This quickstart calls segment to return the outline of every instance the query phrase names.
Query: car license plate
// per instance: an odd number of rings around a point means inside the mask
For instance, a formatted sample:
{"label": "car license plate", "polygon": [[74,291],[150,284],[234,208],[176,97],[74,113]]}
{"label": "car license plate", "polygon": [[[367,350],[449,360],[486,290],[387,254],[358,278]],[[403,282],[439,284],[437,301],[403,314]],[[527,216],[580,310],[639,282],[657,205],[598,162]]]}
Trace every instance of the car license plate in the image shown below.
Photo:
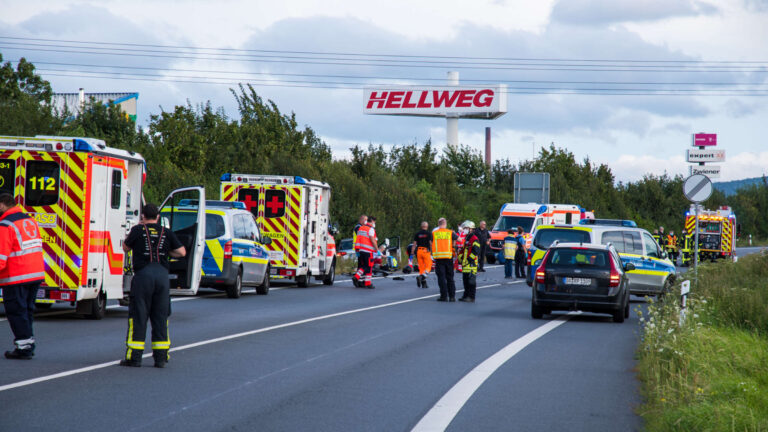
{"label": "car license plate", "polygon": [[592,279],[588,278],[587,278],[565,277],[563,281],[565,285],[576,285],[587,286],[592,284]]}

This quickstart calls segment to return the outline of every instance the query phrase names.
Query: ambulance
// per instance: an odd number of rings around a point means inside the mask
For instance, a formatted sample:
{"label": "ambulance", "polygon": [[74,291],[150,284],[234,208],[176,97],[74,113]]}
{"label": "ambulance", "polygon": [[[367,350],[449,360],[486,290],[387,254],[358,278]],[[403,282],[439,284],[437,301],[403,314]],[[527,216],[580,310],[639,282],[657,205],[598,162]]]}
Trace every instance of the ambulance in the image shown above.
{"label": "ambulance", "polygon": [[[93,319],[101,319],[105,314],[107,299],[123,300],[131,279],[130,259],[122,250],[122,243],[131,227],[139,222],[142,202],[142,188],[146,174],[145,161],[139,153],[107,147],[104,141],[90,138],[54,137],[18,137],[0,136],[0,192],[13,194],[17,204],[37,221],[43,243],[45,278],[37,293],[36,306],[46,308],[57,302],[65,302],[75,306],[77,312]],[[204,224],[197,225],[177,234],[187,248],[188,256],[171,262],[171,284],[173,293],[194,294],[199,284],[204,232]],[[177,189],[165,200],[169,202],[180,196],[194,196],[204,200],[203,187]],[[198,221],[204,217],[204,208],[197,215]]]}
{"label": "ambulance", "polygon": [[307,287],[312,277],[328,285],[332,285],[335,278],[335,244],[330,225],[330,209],[331,187],[326,183],[307,179],[297,176],[282,176],[228,173],[221,176],[220,198],[224,201],[242,201],[255,217],[263,236],[271,238],[271,244],[265,245],[269,254],[271,277],[277,279],[294,279],[300,287]]}
{"label": "ambulance", "polygon": [[[723,258],[734,259],[736,238],[740,227],[736,222],[736,216],[730,206],[722,206],[716,210],[701,210],[699,214],[699,256],[701,260],[708,259],[713,260]],[[694,255],[695,219],[695,206],[691,205],[690,209],[685,214],[685,227],[683,235],[682,262],[684,266],[690,265]]]}
{"label": "ambulance", "polygon": [[495,262],[496,257],[503,248],[504,239],[508,234],[508,229],[516,230],[518,226],[522,227],[528,248],[530,248],[533,234],[537,226],[559,224],[577,224],[588,215],[580,206],[569,204],[510,203],[501,206],[499,217],[491,230],[490,237],[490,249],[487,257],[490,262]]}

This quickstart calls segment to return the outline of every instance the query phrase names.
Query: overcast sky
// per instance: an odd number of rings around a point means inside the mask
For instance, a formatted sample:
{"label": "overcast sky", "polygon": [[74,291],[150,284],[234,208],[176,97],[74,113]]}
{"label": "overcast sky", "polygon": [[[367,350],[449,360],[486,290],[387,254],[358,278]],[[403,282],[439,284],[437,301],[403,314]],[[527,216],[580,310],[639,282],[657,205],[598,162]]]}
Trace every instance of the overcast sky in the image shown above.
{"label": "overcast sky", "polygon": [[[677,95],[618,95],[508,94],[508,113],[495,120],[460,120],[460,141],[482,151],[485,128],[492,127],[493,158],[529,159],[537,147],[553,142],[578,156],[609,164],[618,180],[635,180],[647,173],[688,174],[684,153],[694,132],[718,133],[719,147],[728,151],[721,181],[768,174],[768,96],[746,96],[752,88],[768,94],[768,0],[690,0],[432,1],[226,1],[139,0],[125,1],[28,1],[0,0],[0,36],[44,39],[259,50],[379,54],[417,56],[487,57],[544,59],[543,70],[470,67],[459,69],[461,81],[507,82],[509,87],[605,88],[607,81],[630,82],[624,88],[737,90],[726,96]],[[126,55],[127,51],[112,51],[112,55],[63,52],[56,42],[0,39],[0,51],[6,61],[24,57],[36,64],[56,92],[75,92],[82,86],[89,92],[139,91],[138,122],[146,125],[149,116],[179,104],[209,102],[236,117],[236,104],[226,84],[178,82],[207,80],[251,82],[263,98],[273,100],[283,112],[295,112],[299,123],[309,125],[330,145],[337,157],[348,157],[350,146],[361,144],[402,145],[431,139],[441,148],[445,141],[445,119],[363,115],[362,90],[263,86],[264,80],[352,81],[359,84],[388,83],[439,84],[451,68],[421,62],[414,67],[375,65],[337,65],[260,61],[207,60],[203,50],[185,58]],[[626,71],[554,70],[550,59],[604,60],[648,60],[669,62],[665,68],[647,68],[647,62]],[[81,76],[90,71],[162,75],[166,81],[113,79]],[[602,84],[532,84],[519,81],[562,81],[597,82]],[[751,86],[735,86],[640,83],[746,83]],[[706,70],[695,70],[698,63],[672,63],[671,61],[707,61]],[[329,76],[375,77],[371,79],[325,78]],[[763,63],[730,65],[727,61]],[[313,78],[285,74],[321,75]]]}

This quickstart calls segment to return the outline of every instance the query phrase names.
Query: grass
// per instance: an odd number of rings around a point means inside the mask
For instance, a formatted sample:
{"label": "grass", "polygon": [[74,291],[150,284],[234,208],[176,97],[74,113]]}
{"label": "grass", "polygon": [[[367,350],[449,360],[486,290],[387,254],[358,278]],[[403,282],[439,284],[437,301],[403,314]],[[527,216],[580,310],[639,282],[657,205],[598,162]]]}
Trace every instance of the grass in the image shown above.
{"label": "grass", "polygon": [[764,239],[752,238],[752,243],[750,246],[748,236],[743,236],[736,240],[736,247],[761,247],[768,246],[768,239]]}
{"label": "grass", "polygon": [[755,254],[743,258],[736,263],[722,262],[701,265],[697,284],[692,287],[684,323],[679,320],[679,282],[673,293],[659,302],[652,302],[641,320],[643,327],[638,366],[645,402],[640,411],[648,431],[768,431],[768,254]]}

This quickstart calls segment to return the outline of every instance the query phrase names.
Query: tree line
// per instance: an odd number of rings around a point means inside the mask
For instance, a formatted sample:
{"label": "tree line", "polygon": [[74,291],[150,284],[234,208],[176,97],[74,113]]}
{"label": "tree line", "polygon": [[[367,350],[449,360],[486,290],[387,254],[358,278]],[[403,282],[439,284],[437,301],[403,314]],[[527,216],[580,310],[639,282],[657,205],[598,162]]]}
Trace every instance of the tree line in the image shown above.
{"label": "tree line", "polygon": [[[381,237],[399,235],[409,240],[424,219],[434,226],[439,217],[446,217],[453,227],[467,219],[475,221],[484,220],[493,225],[503,204],[513,201],[514,172],[550,172],[551,202],[577,204],[603,218],[634,219],[642,227],[651,230],[660,225],[679,232],[683,224],[683,215],[690,205],[682,193],[683,176],[647,175],[635,182],[617,182],[610,167],[585,159],[579,162],[567,148],[552,145],[541,149],[536,157],[516,163],[508,159],[497,160],[490,167],[485,164],[481,153],[467,146],[438,151],[429,140],[386,148],[371,144],[352,147],[350,159],[334,159],[330,148],[311,127],[298,125],[294,113],[286,114],[272,101],[263,99],[249,84],[230,90],[239,107],[235,118],[208,102],[175,106],[173,110],[152,114],[146,128],[138,127],[123,115],[118,106],[90,101],[79,116],[54,110],[51,105],[52,90],[50,84],[35,73],[34,65],[22,59],[15,69],[8,61],[0,67],[0,135],[32,136],[37,135],[83,136],[104,139],[109,146],[140,152],[147,161],[148,171],[145,196],[149,202],[159,202],[171,189],[192,184],[204,184],[211,199],[218,198],[220,175],[228,172],[298,176],[328,182],[332,188],[331,212],[342,231],[341,237],[348,237],[360,214],[376,215]],[[744,188],[729,197],[717,191],[704,204],[707,209],[731,204],[744,233],[768,239],[768,185],[764,178],[762,183]]]}

